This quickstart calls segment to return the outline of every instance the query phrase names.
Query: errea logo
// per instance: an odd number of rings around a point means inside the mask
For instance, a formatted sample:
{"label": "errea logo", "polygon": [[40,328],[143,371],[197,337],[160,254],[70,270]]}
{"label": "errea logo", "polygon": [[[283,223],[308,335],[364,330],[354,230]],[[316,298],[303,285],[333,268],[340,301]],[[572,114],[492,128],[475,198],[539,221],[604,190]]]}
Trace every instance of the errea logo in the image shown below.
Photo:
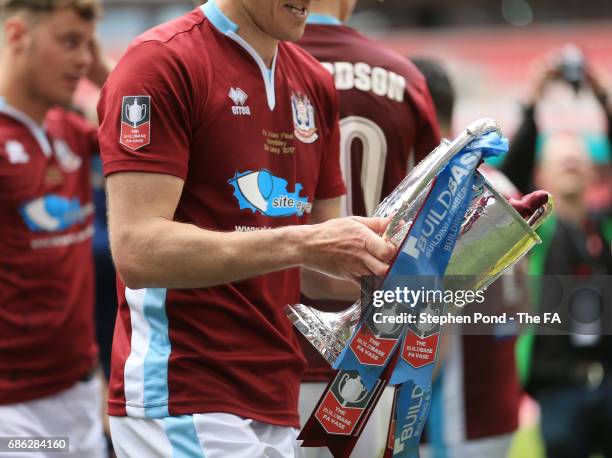
{"label": "errea logo", "polygon": [[29,162],[30,158],[23,145],[19,142],[15,140],[11,140],[6,142],[5,146],[5,150],[9,160],[9,163],[14,164],[25,164]]}
{"label": "errea logo", "polygon": [[249,106],[245,106],[246,101],[248,96],[242,89],[231,87],[228,95],[234,104],[232,107],[232,114],[240,116],[250,116],[251,114]]}

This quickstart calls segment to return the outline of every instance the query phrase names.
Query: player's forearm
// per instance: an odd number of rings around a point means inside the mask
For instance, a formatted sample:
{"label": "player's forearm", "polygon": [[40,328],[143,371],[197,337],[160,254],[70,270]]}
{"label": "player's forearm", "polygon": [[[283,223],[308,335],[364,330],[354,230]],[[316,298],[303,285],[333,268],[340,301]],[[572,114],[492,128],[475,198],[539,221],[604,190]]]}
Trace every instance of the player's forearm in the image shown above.
{"label": "player's forearm", "polygon": [[111,238],[114,258],[117,269],[128,287],[135,289],[150,287],[177,288],[198,288],[238,281],[275,271],[301,265],[308,230],[298,226],[251,232],[234,232],[228,233],[205,230],[189,224],[180,223],[161,218],[155,218],[144,224],[115,232],[111,229]]}

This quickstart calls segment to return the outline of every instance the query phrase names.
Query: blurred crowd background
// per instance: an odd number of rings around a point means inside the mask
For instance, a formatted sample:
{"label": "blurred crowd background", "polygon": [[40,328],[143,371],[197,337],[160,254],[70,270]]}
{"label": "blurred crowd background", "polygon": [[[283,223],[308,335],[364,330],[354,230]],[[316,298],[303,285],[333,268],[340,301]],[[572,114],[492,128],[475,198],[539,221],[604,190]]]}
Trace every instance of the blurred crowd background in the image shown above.
{"label": "blurred crowd background", "polygon": [[[350,24],[407,57],[422,56],[442,62],[455,87],[456,101],[450,134],[455,134],[477,118],[490,117],[499,121],[505,135],[511,139],[525,120],[525,106],[535,101],[533,116],[537,126],[536,155],[546,139],[559,132],[577,134],[583,139],[593,162],[595,173],[589,175],[584,200],[587,209],[609,215],[612,207],[612,171],[608,133],[608,116],[602,107],[611,100],[602,100],[582,73],[581,80],[569,85],[566,76],[550,78],[536,100],[530,100],[541,82],[543,61],[550,68],[561,69],[561,62],[588,70],[609,92],[612,79],[612,0],[464,0],[460,2],[451,0],[360,0]],[[180,15],[194,7],[191,1],[165,0],[108,0],[104,2],[105,13],[98,32],[104,51],[117,60],[132,39],[149,28]],[[515,437],[511,456],[525,458],[545,456],[539,430],[539,407],[526,396],[521,411],[521,426]],[[99,231],[95,237],[99,275],[107,275],[106,280],[98,278],[100,286],[114,283],[104,228],[104,211],[99,214]],[[77,105],[95,120],[96,90],[85,81],[77,93]],[[105,287],[98,290],[98,303],[113,302],[114,292]],[[98,209],[104,209],[101,170],[97,168]],[[102,349],[110,344],[110,332],[107,325],[105,330],[100,330]],[[108,307],[98,307],[98,312],[108,316],[99,318],[99,323],[108,323],[112,318]],[[612,367],[612,362],[606,361],[603,366]],[[612,424],[606,424],[608,431],[612,431]]]}

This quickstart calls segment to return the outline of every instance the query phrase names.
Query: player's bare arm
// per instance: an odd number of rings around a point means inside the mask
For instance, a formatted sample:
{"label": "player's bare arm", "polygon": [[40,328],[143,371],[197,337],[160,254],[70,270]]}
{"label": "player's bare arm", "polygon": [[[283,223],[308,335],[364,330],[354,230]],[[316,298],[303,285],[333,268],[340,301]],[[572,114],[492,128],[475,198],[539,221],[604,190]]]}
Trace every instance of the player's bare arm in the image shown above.
{"label": "player's bare arm", "polygon": [[294,226],[254,232],[216,232],[172,220],[183,188],[183,180],[169,175],[146,173],[119,173],[109,176],[107,184],[109,207],[109,226],[112,250],[117,269],[128,286],[133,289],[148,287],[187,288],[206,287],[240,280],[291,267],[302,266],[339,278],[358,282],[361,275],[384,275],[395,248],[379,236],[385,229],[386,219],[343,218],[309,226]]}

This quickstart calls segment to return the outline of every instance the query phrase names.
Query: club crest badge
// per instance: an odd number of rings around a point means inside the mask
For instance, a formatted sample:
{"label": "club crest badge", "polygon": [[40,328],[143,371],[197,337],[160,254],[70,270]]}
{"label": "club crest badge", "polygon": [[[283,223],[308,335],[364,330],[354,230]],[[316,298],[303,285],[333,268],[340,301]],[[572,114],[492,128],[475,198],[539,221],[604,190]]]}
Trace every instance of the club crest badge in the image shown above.
{"label": "club crest badge", "polygon": [[317,129],[315,123],[315,117],[314,108],[307,96],[300,93],[293,93],[291,97],[292,110],[294,125],[294,133],[297,138],[304,143],[310,144],[314,142],[318,139]]}
{"label": "club crest badge", "polygon": [[137,150],[150,144],[151,128],[151,97],[142,95],[140,96],[129,96],[123,97],[121,115],[121,124],[120,143],[130,149]]}
{"label": "club crest badge", "polygon": [[56,139],[53,144],[53,149],[54,149],[56,158],[61,169],[66,172],[70,173],[74,172],[80,168],[82,164],[82,158],[74,153],[70,147],[65,141],[60,139]]}

